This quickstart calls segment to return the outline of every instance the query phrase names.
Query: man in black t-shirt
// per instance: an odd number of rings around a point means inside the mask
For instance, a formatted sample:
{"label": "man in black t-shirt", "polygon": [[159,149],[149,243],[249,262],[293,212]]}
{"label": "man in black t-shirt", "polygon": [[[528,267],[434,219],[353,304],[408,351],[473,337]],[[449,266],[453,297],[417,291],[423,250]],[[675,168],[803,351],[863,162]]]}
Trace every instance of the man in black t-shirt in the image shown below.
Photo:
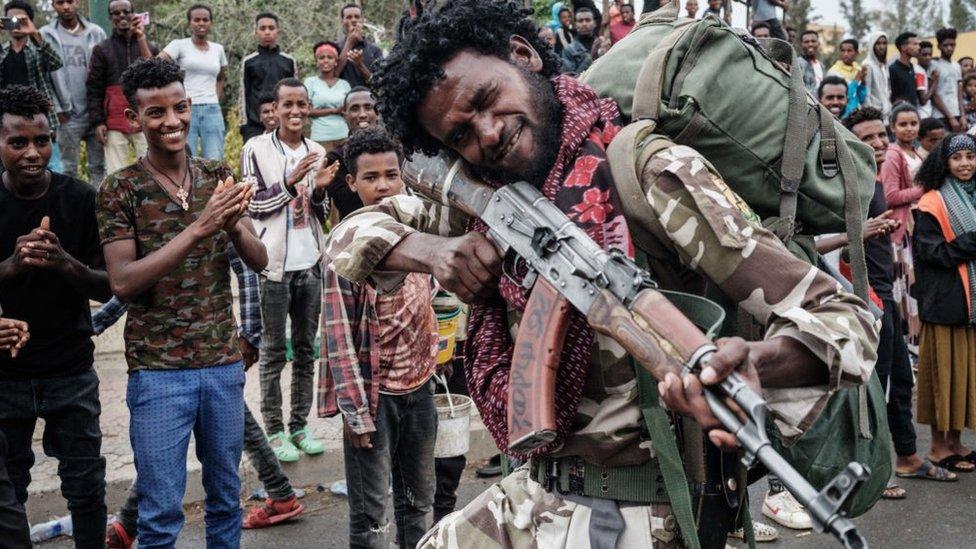
{"label": "man in black t-shirt", "polygon": [[363,33],[364,21],[362,8],[358,4],[350,3],[343,6],[340,11],[340,19],[345,35],[338,40],[338,45],[341,50],[338,61],[337,70],[341,78],[347,81],[351,87],[366,86],[371,78],[374,63],[383,57],[383,52],[379,47],[365,38]]}
{"label": "man in black t-shirt", "polygon": [[[346,181],[347,170],[344,157],[344,146],[341,145],[328,153],[324,165],[328,165],[334,162],[339,162],[339,167],[333,181],[326,189],[329,198],[336,207],[339,221],[350,213],[362,207],[363,204],[358,195],[349,188]],[[367,87],[355,87],[346,94],[343,106],[343,114],[351,134],[358,130],[375,126],[379,120],[375,108],[376,101]]]}
{"label": "man in black t-shirt", "polygon": [[896,37],[895,44],[900,56],[889,65],[891,101],[893,105],[899,101],[905,101],[917,107],[919,103],[919,92],[915,69],[911,61],[912,57],[917,57],[919,52],[919,41],[916,34],[909,32],[904,32]]}
{"label": "man in black t-shirt", "polygon": [[98,379],[93,369],[93,346],[89,299],[107,300],[111,294],[103,263],[95,216],[95,191],[90,185],[46,169],[52,153],[51,130],[47,116],[52,108],[46,96],[34,87],[13,86],[0,91],[0,157],[5,171],[0,176],[0,303],[5,315],[27,321],[32,335],[15,358],[0,350],[0,431],[7,441],[6,467],[18,502],[25,502],[34,457],[31,446],[37,418],[44,418],[44,447],[47,454],[58,459],[62,491],[72,515],[76,547],[103,547],[106,517],[105,494],[105,460],[100,454]]}

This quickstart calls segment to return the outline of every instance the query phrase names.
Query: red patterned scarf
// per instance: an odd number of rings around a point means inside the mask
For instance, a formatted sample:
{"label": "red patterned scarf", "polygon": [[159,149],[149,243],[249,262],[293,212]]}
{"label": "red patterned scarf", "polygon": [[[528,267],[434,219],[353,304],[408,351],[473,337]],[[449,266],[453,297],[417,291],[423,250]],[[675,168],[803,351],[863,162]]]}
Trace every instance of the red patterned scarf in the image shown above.
{"label": "red patterned scarf", "polygon": [[[618,106],[611,100],[599,98],[592,89],[570,77],[558,76],[551,80],[557,99],[563,107],[563,123],[561,141],[555,162],[542,187],[543,194],[552,201],[604,249],[617,248],[633,257],[633,247],[606,157],[606,147],[620,129]],[[503,277],[499,284],[499,293],[504,302],[473,307],[470,316],[466,349],[466,373],[468,386],[484,422],[499,448],[506,449],[508,440],[507,415],[508,382],[513,350],[513,339],[508,326],[508,307],[523,313],[529,296],[518,282]],[[574,311],[571,317],[556,379],[557,439],[552,443],[536,450],[530,455],[544,455],[557,450],[573,427],[590,363],[594,334],[581,314]],[[485,233],[487,226],[479,219],[472,222],[470,229]]]}

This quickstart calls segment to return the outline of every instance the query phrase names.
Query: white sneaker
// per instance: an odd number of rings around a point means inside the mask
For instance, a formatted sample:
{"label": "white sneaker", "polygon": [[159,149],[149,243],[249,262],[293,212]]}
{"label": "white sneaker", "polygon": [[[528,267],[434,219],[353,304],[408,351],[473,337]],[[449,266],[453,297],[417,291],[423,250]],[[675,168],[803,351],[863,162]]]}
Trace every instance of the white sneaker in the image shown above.
{"label": "white sneaker", "polygon": [[[753,529],[755,536],[755,541],[759,543],[772,542],[779,538],[779,531],[774,527],[768,524],[761,522],[753,522]],[[744,528],[740,528],[729,533],[729,537],[736,539],[743,540],[745,539],[745,533]]]}
{"label": "white sneaker", "polygon": [[783,526],[793,529],[804,530],[812,528],[812,523],[809,515],[805,508],[800,504],[796,500],[788,490],[782,490],[784,491],[774,494],[767,492],[764,502],[762,510],[763,515]]}

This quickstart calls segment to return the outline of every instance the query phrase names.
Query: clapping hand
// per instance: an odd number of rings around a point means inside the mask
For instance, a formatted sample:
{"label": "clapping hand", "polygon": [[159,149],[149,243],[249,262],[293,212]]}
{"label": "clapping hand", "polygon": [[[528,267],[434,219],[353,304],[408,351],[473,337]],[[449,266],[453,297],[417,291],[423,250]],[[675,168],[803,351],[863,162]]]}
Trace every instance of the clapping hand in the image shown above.
{"label": "clapping hand", "polygon": [[314,190],[319,191],[328,188],[333,183],[336,174],[339,168],[339,161],[336,160],[329,164],[321,166],[316,172],[314,179]]}
{"label": "clapping hand", "polygon": [[893,232],[900,224],[899,220],[889,219],[892,214],[892,210],[888,210],[876,217],[868,219],[865,223],[863,230],[863,240],[869,240]]}
{"label": "clapping hand", "polygon": [[219,183],[200,215],[191,227],[196,227],[198,238],[204,238],[212,236],[227,226],[232,219],[234,224],[246,210],[251,190],[250,185],[235,185],[232,178],[228,177],[225,181]]}
{"label": "clapping hand", "polygon": [[24,321],[6,318],[0,318],[0,350],[6,350],[10,352],[12,358],[16,358],[20,351],[26,344],[29,339],[29,329],[28,324]]}

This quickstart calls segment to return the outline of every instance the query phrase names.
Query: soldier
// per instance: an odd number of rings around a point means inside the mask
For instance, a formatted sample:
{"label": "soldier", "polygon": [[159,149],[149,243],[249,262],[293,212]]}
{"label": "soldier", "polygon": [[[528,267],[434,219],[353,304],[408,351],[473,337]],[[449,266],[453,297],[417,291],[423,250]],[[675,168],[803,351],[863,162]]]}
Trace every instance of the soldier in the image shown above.
{"label": "soldier", "polygon": [[[720,178],[706,169],[699,153],[683,145],[666,148],[652,158],[642,178],[653,219],[625,219],[604,150],[620,127],[618,107],[576,80],[558,75],[560,62],[538,38],[533,25],[516,3],[458,0],[427,12],[413,23],[372,77],[382,119],[410,152],[436,153],[443,147],[459,153],[484,179],[499,184],[522,180],[533,184],[602,246],[635,254],[631,229],[644,222],[668,238],[660,241],[652,269],[658,281],[702,281],[702,277],[767,327],[765,341],[719,340],[718,351],[700,376],[668,377],[656,386],[676,425],[682,416],[694,419],[711,443],[728,450],[736,446],[735,437],[719,428],[702,395],[702,384],[715,384],[735,369],[767,397],[783,438],[796,438],[816,419],[835,388],[865,383],[874,363],[878,332],[862,301],[842,291],[834,280],[792,256]],[[666,547],[694,538],[694,525],[677,516],[656,472],[659,442],[645,440],[634,366],[618,344],[592,332],[578,313],[573,313],[556,380],[557,439],[532,453],[530,462],[490,488],[461,511],[444,518],[421,542],[422,547],[566,546],[587,538],[594,547]],[[397,196],[349,215],[333,232],[328,251],[334,270],[349,280],[382,286],[391,282],[389,271],[427,272],[465,301],[473,302],[466,345],[468,386],[486,425],[501,449],[507,446],[506,400],[513,345],[508,322],[517,319],[527,300],[520,281],[501,276],[501,261],[480,220],[466,219],[459,210],[432,205],[415,196]],[[723,546],[735,512],[738,500],[736,479],[716,473],[718,461],[709,458],[708,478],[696,486],[710,505],[697,517],[703,546]],[[686,282],[682,289],[697,290],[701,286]]]}

